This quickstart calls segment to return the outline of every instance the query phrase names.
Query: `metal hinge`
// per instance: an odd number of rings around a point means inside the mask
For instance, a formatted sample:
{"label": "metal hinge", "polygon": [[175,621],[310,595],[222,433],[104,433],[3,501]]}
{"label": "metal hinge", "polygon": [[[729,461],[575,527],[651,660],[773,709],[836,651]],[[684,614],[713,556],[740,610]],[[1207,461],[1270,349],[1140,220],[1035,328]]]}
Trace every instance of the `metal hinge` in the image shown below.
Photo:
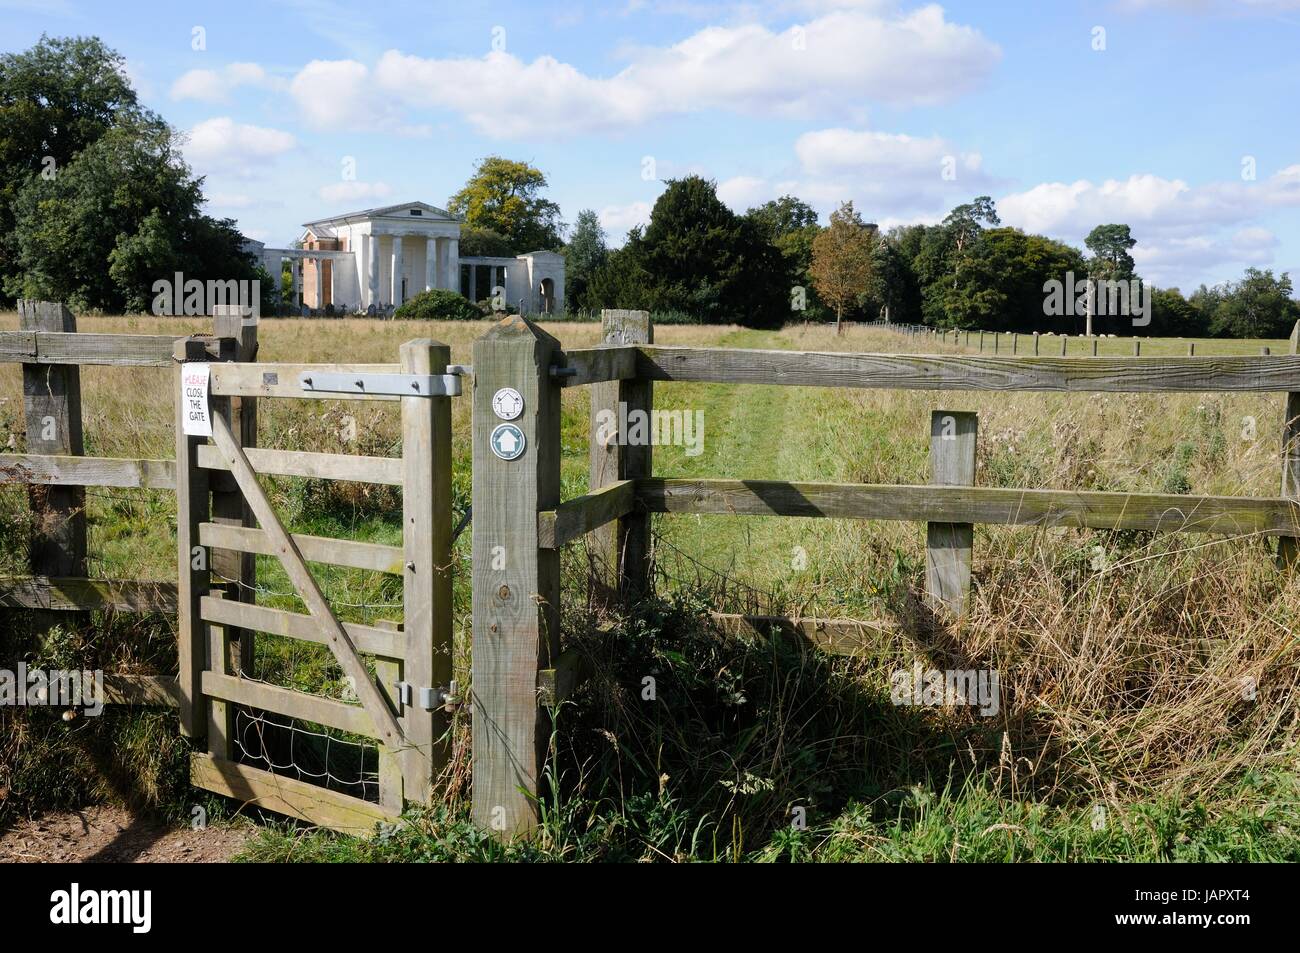
{"label": "metal hinge", "polygon": [[459,396],[462,392],[460,376],[455,374],[425,375],[370,373],[344,373],[311,371],[300,374],[299,383],[303,390],[313,392],[433,397],[438,396]]}
{"label": "metal hinge", "polygon": [[[457,683],[454,679],[447,687],[422,687],[418,689],[419,707],[427,711],[432,711],[440,708],[450,712],[460,705],[461,701],[457,693]],[[395,683],[400,703],[404,706],[411,706],[415,689],[410,683],[404,681]]]}

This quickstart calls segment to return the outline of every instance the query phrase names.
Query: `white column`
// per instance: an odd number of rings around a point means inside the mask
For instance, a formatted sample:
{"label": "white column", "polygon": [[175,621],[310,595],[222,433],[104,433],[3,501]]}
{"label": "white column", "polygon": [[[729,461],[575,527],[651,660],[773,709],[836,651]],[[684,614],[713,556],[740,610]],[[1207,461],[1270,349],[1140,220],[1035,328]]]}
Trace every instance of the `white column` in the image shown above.
{"label": "white column", "polygon": [[445,287],[457,293],[461,292],[460,279],[460,265],[458,251],[458,238],[449,238],[442,242],[444,254],[444,273]]}
{"label": "white column", "polygon": [[315,308],[319,310],[324,308],[323,297],[324,284],[323,281],[323,259],[319,258],[313,259],[314,265],[314,270],[315,286],[314,290],[315,296]]}
{"label": "white column", "polygon": [[438,257],[438,241],[431,237],[426,239],[426,247],[425,290],[432,290],[438,287],[437,275]]}
{"label": "white column", "polygon": [[469,283],[470,300],[477,303],[478,299],[477,288],[477,278],[478,268],[476,264],[472,263],[469,266]]}
{"label": "white column", "polygon": [[379,235],[373,233],[368,236],[368,261],[365,302],[367,306],[378,305],[380,274],[379,241]]}
{"label": "white column", "polygon": [[341,259],[335,258],[330,258],[330,303],[335,306],[336,312],[339,308],[338,295],[338,272]]}
{"label": "white column", "polygon": [[294,314],[299,313],[301,305],[300,300],[302,281],[302,275],[301,271],[302,259],[298,258],[291,258],[290,263],[293,283],[291,304]]}
{"label": "white column", "polygon": [[402,237],[394,234],[393,239],[391,274],[391,299],[390,303],[396,306],[401,304],[401,277],[403,268],[402,251]]}

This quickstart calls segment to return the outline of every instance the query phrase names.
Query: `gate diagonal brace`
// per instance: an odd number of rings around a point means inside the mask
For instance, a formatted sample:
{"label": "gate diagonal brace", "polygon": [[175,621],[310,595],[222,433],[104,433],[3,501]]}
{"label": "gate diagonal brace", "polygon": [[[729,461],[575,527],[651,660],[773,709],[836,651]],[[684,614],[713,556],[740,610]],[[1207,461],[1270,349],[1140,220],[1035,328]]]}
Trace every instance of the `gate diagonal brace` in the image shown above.
{"label": "gate diagonal brace", "polygon": [[302,373],[299,377],[299,385],[304,391],[326,393],[432,397],[460,396],[462,392],[460,375],[452,374],[418,375],[414,374],[362,373],[345,373],[312,371]]}

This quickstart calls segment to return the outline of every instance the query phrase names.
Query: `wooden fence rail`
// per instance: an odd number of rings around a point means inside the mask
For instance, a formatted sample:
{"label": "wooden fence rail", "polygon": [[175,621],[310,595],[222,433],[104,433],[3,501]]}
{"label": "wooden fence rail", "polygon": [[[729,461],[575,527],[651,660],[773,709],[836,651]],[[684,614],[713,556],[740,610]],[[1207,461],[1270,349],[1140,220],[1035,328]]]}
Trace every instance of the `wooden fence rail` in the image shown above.
{"label": "wooden fence rail", "polygon": [[[1300,450],[1296,450],[1300,359],[1293,344],[1291,355],[1102,358],[1039,356],[1039,336],[1025,345],[1013,334],[998,355],[802,352],[655,346],[647,312],[605,311],[603,346],[565,352],[543,331],[519,317],[505,320],[474,345],[474,817],[479,824],[506,836],[529,831],[537,822],[543,760],[552,724],[541,715],[577,685],[582,667],[560,643],[558,628],[559,568],[555,550],[585,535],[597,568],[593,596],[630,599],[647,590],[651,578],[648,516],[657,513],[903,520],[927,524],[925,594],[937,610],[959,616],[966,608],[971,583],[973,528],[976,523],[1281,537],[1286,554],[1300,535]],[[650,451],[616,430],[632,409],[652,411],[655,381],[925,390],[1155,393],[1232,392],[1288,394],[1283,490],[1278,499],[991,487],[976,485],[977,413],[939,410],[930,417],[932,484],[919,486],[817,483],[736,479],[680,479],[652,476]],[[721,629],[775,632],[835,651],[872,652],[896,625],[871,621],[718,616]],[[559,499],[559,391],[592,384],[589,494],[563,502]],[[523,413],[507,422],[493,410],[493,396],[504,387],[523,395]],[[494,451],[494,436],[505,427],[517,427],[525,450],[514,458]],[[948,340],[948,331],[893,327],[908,336]]]}
{"label": "wooden fence rail", "polygon": [[[101,458],[84,456],[80,365],[172,368],[175,336],[78,332],[73,312],[59,302],[19,301],[20,331],[0,332],[0,362],[22,363],[27,453],[0,454],[0,482],[29,486],[33,521],[29,557],[31,576],[0,579],[0,607],[28,609],[27,620],[38,630],[54,625],[62,614],[109,610],[121,612],[175,612],[177,581],[87,579],[85,487],[176,491],[176,466],[173,460]],[[243,355],[250,360],[256,349],[256,324],[229,307],[213,316],[214,341],[233,338],[231,356]],[[250,587],[253,582],[251,564],[225,568],[229,577]],[[248,403],[242,439],[251,446],[256,440],[254,407]],[[239,523],[239,513],[220,515]]]}

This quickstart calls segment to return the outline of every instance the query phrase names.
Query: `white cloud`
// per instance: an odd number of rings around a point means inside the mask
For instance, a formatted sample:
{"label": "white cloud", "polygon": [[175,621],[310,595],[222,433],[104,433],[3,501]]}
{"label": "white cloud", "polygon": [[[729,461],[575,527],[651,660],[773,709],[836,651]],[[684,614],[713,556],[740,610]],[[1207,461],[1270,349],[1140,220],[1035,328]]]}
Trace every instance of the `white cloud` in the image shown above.
{"label": "white cloud", "polygon": [[318,194],[322,200],[333,203],[347,202],[364,199],[385,198],[392,193],[391,187],[383,182],[372,183],[357,181],[344,181],[319,188]]}
{"label": "white cloud", "polygon": [[741,212],[760,204],[773,197],[771,186],[766,179],[750,176],[737,176],[718,183],[717,196],[732,209]]}
{"label": "white cloud", "polygon": [[298,143],[292,134],[271,128],[239,123],[228,117],[219,117],[200,122],[190,130],[184,152],[187,159],[198,171],[205,174],[216,172],[245,177],[255,174],[276,158],[295,149]]}
{"label": "white cloud", "polygon": [[389,94],[379,90],[368,68],[355,60],[317,60],[309,63],[294,76],[289,86],[289,93],[297,104],[306,123],[316,129],[336,131],[390,131],[401,122],[400,113]]}
{"label": "white cloud", "polygon": [[830,128],[802,134],[794,144],[797,171],[773,182],[754,176],[739,176],[719,184],[719,196],[737,212],[782,194],[795,194],[826,215],[844,200],[853,200],[858,211],[875,221],[900,223],[939,219],[952,205],[993,188],[997,181],[984,172],[980,154],[962,151],[941,136],[921,137],[876,131]]}
{"label": "white cloud", "polygon": [[394,99],[416,108],[450,109],[465,117],[479,132],[498,138],[540,138],[624,129],[661,117],[712,109],[764,116],[863,118],[868,102],[907,106],[950,101],[978,84],[1001,57],[1000,49],[975,29],[946,21],[942,8],[932,4],[906,13],[884,15],[858,10],[835,10],[779,32],[757,23],[707,27],[668,47],[637,47],[626,52],[630,63],[612,77],[597,77],[547,55],[527,63],[507,52],[493,51],[481,58],[427,58],[389,49],[371,70],[356,60],[310,62],[291,82],[291,91],[308,121],[320,127],[376,128],[391,122]]}
{"label": "white cloud", "polygon": [[283,80],[269,74],[259,64],[246,62],[230,63],[220,70],[198,69],[188,71],[173,83],[170,93],[172,100],[192,99],[210,103],[223,103],[229,101],[231,92],[242,86],[250,86],[272,89],[282,89],[285,85]]}
{"label": "white cloud", "polygon": [[1043,183],[1025,191],[1002,197],[997,204],[1005,220],[1027,230],[1080,238],[1097,223],[1119,221],[1169,234],[1195,232],[1247,222],[1272,209],[1300,206],[1300,165],[1288,167],[1259,182],[1219,181],[1193,187],[1183,180],[1165,178],[1151,174],[1135,174],[1124,180]]}
{"label": "white cloud", "polygon": [[642,201],[636,201],[625,205],[611,205],[601,208],[598,212],[598,218],[602,227],[610,237],[610,244],[620,246],[626,237],[626,233],[633,227],[639,225],[643,226],[649,222],[653,203]]}
{"label": "white cloud", "polygon": [[1300,165],[1288,167],[1258,182],[1219,181],[1196,185],[1151,174],[1136,174],[1122,180],[1041,183],[1027,190],[1001,197],[997,203],[1004,223],[1081,244],[1089,231],[1098,224],[1117,222],[1129,224],[1138,243],[1132,252],[1142,274],[1159,284],[1188,286],[1235,276],[1244,265],[1269,266],[1279,241],[1270,230],[1256,223],[1260,217],[1277,210],[1300,206]]}

